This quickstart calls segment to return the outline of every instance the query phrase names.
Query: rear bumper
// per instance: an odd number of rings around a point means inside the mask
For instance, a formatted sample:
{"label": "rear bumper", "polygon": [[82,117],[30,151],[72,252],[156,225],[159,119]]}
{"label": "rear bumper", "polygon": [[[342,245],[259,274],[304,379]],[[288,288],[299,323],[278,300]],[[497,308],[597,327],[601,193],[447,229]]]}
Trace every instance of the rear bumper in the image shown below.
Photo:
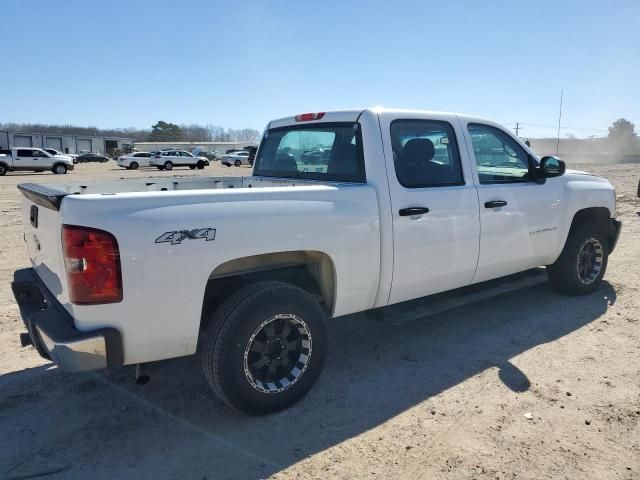
{"label": "rear bumper", "polygon": [[64,371],[89,371],[123,364],[123,354],[121,333],[116,328],[102,328],[91,331],[81,331],[75,328],[73,318],[57,300],[40,280],[33,269],[29,268],[15,271],[12,286],[13,292],[20,309],[21,315],[32,343],[43,357],[54,362]]}

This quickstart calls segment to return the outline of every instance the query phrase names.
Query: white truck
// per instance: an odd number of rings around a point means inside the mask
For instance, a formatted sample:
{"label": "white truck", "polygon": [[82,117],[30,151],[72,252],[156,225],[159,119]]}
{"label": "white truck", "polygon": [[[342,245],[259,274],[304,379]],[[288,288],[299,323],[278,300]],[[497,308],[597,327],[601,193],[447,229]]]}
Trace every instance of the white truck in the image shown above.
{"label": "white truck", "polygon": [[42,149],[38,148],[16,147],[9,150],[0,150],[0,176],[4,175],[9,171],[34,171],[38,172],[47,171],[51,171],[56,174],[65,174],[69,170],[73,170],[74,166],[72,157],[64,155],[53,155]]}
{"label": "white truck", "polygon": [[[230,406],[250,414],[263,414],[285,408],[302,397],[319,377],[327,352],[327,319],[389,306],[546,265],[551,286],[572,295],[592,292],[599,286],[620,232],[614,187],[606,180],[578,171],[565,171],[564,163],[553,156],[540,159],[511,132],[491,121],[457,114],[379,109],[364,109],[299,115],[269,122],[259,147],[252,177],[171,177],[43,185],[22,184],[24,229],[32,268],[16,271],[12,287],[28,331],[20,338],[66,370],[85,370],[151,362],[200,352],[205,376],[215,393]],[[300,156],[314,149],[331,152],[314,163]]]}

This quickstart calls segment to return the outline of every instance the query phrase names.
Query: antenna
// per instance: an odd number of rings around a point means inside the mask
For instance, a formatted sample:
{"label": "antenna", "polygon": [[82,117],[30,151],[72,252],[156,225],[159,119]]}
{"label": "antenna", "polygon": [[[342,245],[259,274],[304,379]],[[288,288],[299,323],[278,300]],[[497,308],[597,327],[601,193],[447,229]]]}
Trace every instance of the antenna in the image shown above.
{"label": "antenna", "polygon": [[560,104],[559,113],[558,125],[557,136],[556,151],[556,155],[560,154],[559,153],[559,143],[560,139],[561,121],[562,116],[563,96],[563,90],[561,90]]}

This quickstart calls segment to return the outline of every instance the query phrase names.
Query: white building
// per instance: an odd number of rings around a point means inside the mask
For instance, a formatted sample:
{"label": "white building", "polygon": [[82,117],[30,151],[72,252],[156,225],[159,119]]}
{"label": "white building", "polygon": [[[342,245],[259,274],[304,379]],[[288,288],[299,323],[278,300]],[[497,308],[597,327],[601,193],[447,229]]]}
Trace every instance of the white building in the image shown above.
{"label": "white building", "polygon": [[117,149],[125,151],[129,151],[132,147],[133,142],[131,138],[97,136],[81,135],[53,134],[14,132],[0,131],[0,149],[8,149],[15,147],[53,148],[63,153],[77,154],[90,153],[110,154],[112,150]]}

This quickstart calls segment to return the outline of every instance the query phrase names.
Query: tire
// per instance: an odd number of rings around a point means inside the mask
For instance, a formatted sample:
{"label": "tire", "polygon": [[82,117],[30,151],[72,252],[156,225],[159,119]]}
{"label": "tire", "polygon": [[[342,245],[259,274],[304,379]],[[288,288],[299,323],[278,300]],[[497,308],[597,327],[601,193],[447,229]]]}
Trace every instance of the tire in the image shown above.
{"label": "tire", "polygon": [[0,176],[4,176],[6,174],[7,170],[7,169],[6,165],[2,164],[0,164]]}
{"label": "tire", "polygon": [[550,285],[556,290],[574,295],[591,293],[599,287],[606,271],[608,260],[609,249],[606,236],[596,223],[589,222],[578,226],[570,232],[562,252],[560,256],[555,263],[547,267]]}
{"label": "tire", "polygon": [[67,172],[67,167],[63,164],[55,164],[52,170],[54,174],[66,174]]}
{"label": "tire", "polygon": [[241,162],[240,160],[236,160],[234,163],[234,164],[236,167],[240,167],[242,163]]}
{"label": "tire", "polygon": [[199,162],[198,160],[196,167],[199,169],[204,169],[205,167],[205,162],[201,160]]}
{"label": "tire", "polygon": [[138,169],[139,165],[136,161],[130,163],[130,167],[129,168],[133,170],[134,170]]}
{"label": "tire", "polygon": [[[325,313],[316,300],[307,292],[290,284],[272,281],[264,281],[245,286],[225,300],[211,317],[202,346],[202,365],[205,376],[214,393],[229,406],[246,414],[261,415],[272,413],[288,407],[302,398],[313,386],[321,373],[325,360],[328,340]],[[289,333],[279,337],[285,330]],[[284,351],[286,355],[280,355],[279,351]]]}
{"label": "tire", "polygon": [[172,170],[174,165],[173,164],[171,161],[166,161],[163,166],[164,169],[169,171]]}

